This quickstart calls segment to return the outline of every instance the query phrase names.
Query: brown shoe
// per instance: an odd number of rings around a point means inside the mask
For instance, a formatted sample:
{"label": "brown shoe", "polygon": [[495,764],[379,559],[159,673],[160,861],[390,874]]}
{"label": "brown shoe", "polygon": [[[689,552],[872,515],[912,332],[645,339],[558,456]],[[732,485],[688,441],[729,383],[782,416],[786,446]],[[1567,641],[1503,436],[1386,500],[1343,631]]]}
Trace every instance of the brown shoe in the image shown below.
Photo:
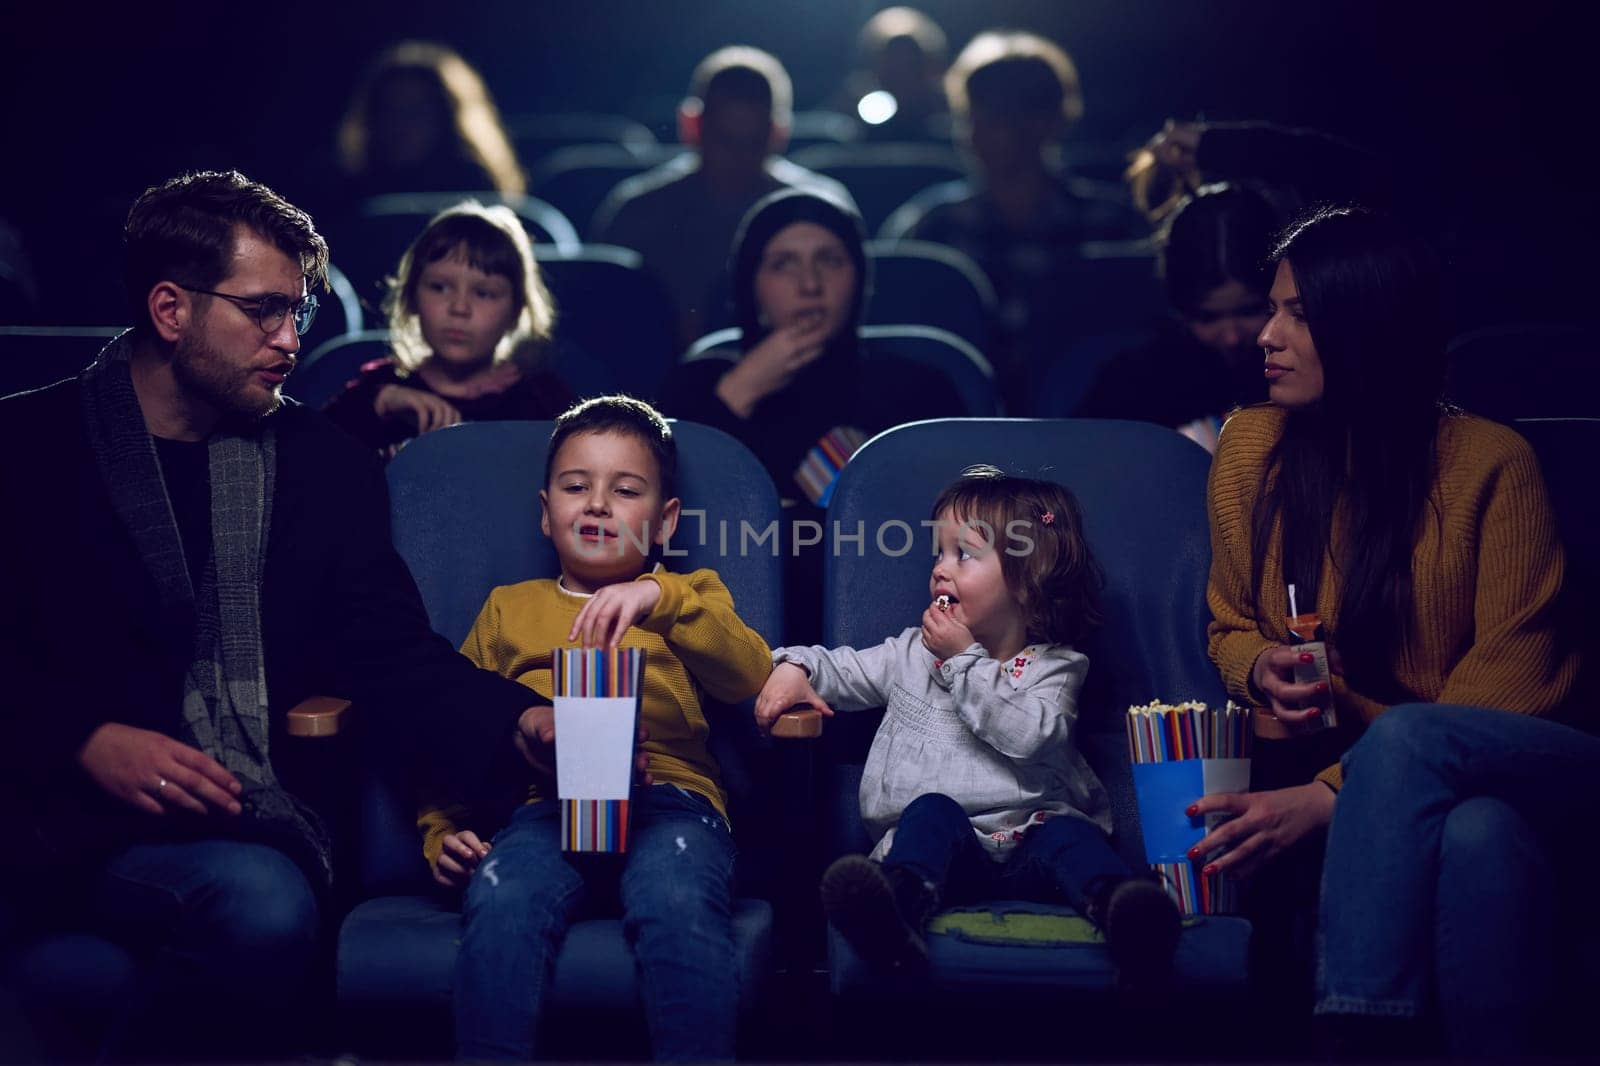
{"label": "brown shoe", "polygon": [[[867,965],[887,968],[920,969],[927,966],[927,948],[920,930],[931,913],[931,907],[917,906],[916,910],[929,912],[916,917],[914,924],[902,911],[890,874],[880,864],[861,855],[846,855],[835,861],[823,875],[820,886],[821,902],[829,920]],[[933,891],[924,887],[930,897]]]}

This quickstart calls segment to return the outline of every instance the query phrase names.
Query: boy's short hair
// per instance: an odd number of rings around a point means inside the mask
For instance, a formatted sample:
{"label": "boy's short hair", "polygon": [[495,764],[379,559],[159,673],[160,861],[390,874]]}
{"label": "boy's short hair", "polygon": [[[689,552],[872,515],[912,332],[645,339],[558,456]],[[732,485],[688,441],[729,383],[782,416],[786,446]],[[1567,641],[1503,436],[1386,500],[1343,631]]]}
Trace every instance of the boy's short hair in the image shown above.
{"label": "boy's short hair", "polygon": [[1104,576],[1087,543],[1078,501],[1068,489],[1054,482],[1008,475],[994,465],[972,465],[940,493],[930,515],[935,520],[948,509],[962,523],[971,523],[992,540],[991,550],[1000,552],[1001,569],[1009,592],[1021,605],[1029,640],[1075,645],[1102,622],[1100,599]]}
{"label": "boy's short hair", "polygon": [[1077,70],[1069,55],[1056,43],[1036,34],[1018,31],[987,31],[976,36],[961,52],[946,74],[946,91],[953,113],[969,116],[974,107],[997,115],[1022,118],[1058,115],[1069,125],[1083,117],[1082,93]]}
{"label": "boy's short hair", "polygon": [[549,486],[557,454],[567,440],[580,433],[618,433],[633,436],[645,445],[657,462],[659,486],[663,502],[676,496],[677,451],[672,429],[663,416],[647,402],[621,394],[595,397],[582,400],[558,416],[550,439],[544,475],[544,486]]}

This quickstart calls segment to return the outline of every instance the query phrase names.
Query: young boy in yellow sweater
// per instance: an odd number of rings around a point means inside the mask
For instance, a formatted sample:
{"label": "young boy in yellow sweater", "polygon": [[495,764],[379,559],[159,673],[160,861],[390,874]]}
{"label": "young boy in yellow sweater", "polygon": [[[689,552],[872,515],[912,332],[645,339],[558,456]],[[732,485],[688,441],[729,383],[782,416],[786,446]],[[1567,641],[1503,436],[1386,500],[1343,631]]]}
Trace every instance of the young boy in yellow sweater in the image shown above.
{"label": "young boy in yellow sweater", "polygon": [[[559,416],[547,456],[541,528],[555,544],[562,575],[493,589],[461,650],[477,664],[522,682],[548,700],[553,692],[549,666],[532,660],[556,647],[645,648],[641,712],[644,783],[630,805],[629,847],[618,866],[611,858],[574,858],[561,851],[553,776],[531,786],[529,799],[486,844],[485,827],[459,806],[427,807],[419,817],[426,857],[442,885],[465,886],[461,946],[454,978],[454,1008],[459,1059],[533,1058],[542,1004],[560,946],[586,895],[586,879],[617,877],[625,929],[636,956],[654,1057],[675,1060],[728,1060],[733,1054],[738,988],[731,918],[734,853],[719,770],[707,747],[709,728],[698,693],[731,703],[756,695],[771,670],[769,646],[736,615],[731,595],[713,570],[671,574],[654,559],[676,527],[680,503],[674,494],[676,453],[671,430],[659,414],[644,402],[616,396],[586,400]],[[533,761],[553,767],[554,707],[545,707]]]}

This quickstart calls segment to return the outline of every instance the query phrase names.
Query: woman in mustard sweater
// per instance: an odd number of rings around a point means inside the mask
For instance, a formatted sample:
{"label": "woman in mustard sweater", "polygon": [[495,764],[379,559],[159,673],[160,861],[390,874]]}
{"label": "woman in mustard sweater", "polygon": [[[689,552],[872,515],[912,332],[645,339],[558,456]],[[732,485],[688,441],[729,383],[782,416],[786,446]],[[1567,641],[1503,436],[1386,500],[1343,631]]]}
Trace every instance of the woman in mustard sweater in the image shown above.
{"label": "woman in mustard sweater", "polygon": [[[1357,209],[1323,209],[1290,229],[1277,248],[1269,320],[1261,335],[1270,403],[1236,412],[1222,434],[1208,489],[1212,538],[1209,651],[1233,697],[1258,707],[1251,793],[1200,799],[1190,812],[1228,811],[1238,815],[1204,838],[1191,854],[1213,869],[1248,878],[1257,935],[1257,976],[1288,1005],[1306,1005],[1324,837],[1351,762],[1346,753],[1374,721],[1398,703],[1451,704],[1545,716],[1562,705],[1576,677],[1577,657],[1556,632],[1554,605],[1563,584],[1564,558],[1538,466],[1530,447],[1511,429],[1441,405],[1446,341],[1440,265],[1427,246],[1390,220]],[[1288,629],[1291,582],[1301,611],[1316,610],[1325,626],[1333,671],[1328,683],[1295,683],[1294,668],[1308,658]],[[1371,853],[1352,856],[1358,884],[1362,866],[1432,858]],[[1413,742],[1387,723],[1373,744]],[[1397,824],[1411,812],[1389,810]],[[1332,911],[1351,900],[1326,900]]]}

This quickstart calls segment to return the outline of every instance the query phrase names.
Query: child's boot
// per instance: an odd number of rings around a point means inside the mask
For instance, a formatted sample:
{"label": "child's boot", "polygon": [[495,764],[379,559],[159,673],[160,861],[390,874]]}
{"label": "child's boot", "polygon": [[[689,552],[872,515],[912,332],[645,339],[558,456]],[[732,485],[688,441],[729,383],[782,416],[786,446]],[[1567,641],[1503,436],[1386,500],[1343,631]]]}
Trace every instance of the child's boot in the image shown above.
{"label": "child's boot", "polygon": [[834,862],[823,875],[820,888],[822,903],[829,920],[866,964],[891,968],[921,969],[927,965],[927,948],[922,933],[938,907],[938,892],[920,877],[904,867],[886,867],[861,855],[846,855]]}
{"label": "child's boot", "polygon": [[1116,968],[1117,987],[1124,990],[1150,990],[1165,986],[1171,978],[1172,961],[1181,931],[1181,916],[1174,901],[1157,882],[1147,877],[1099,877],[1088,889],[1088,916],[1101,930]]}

